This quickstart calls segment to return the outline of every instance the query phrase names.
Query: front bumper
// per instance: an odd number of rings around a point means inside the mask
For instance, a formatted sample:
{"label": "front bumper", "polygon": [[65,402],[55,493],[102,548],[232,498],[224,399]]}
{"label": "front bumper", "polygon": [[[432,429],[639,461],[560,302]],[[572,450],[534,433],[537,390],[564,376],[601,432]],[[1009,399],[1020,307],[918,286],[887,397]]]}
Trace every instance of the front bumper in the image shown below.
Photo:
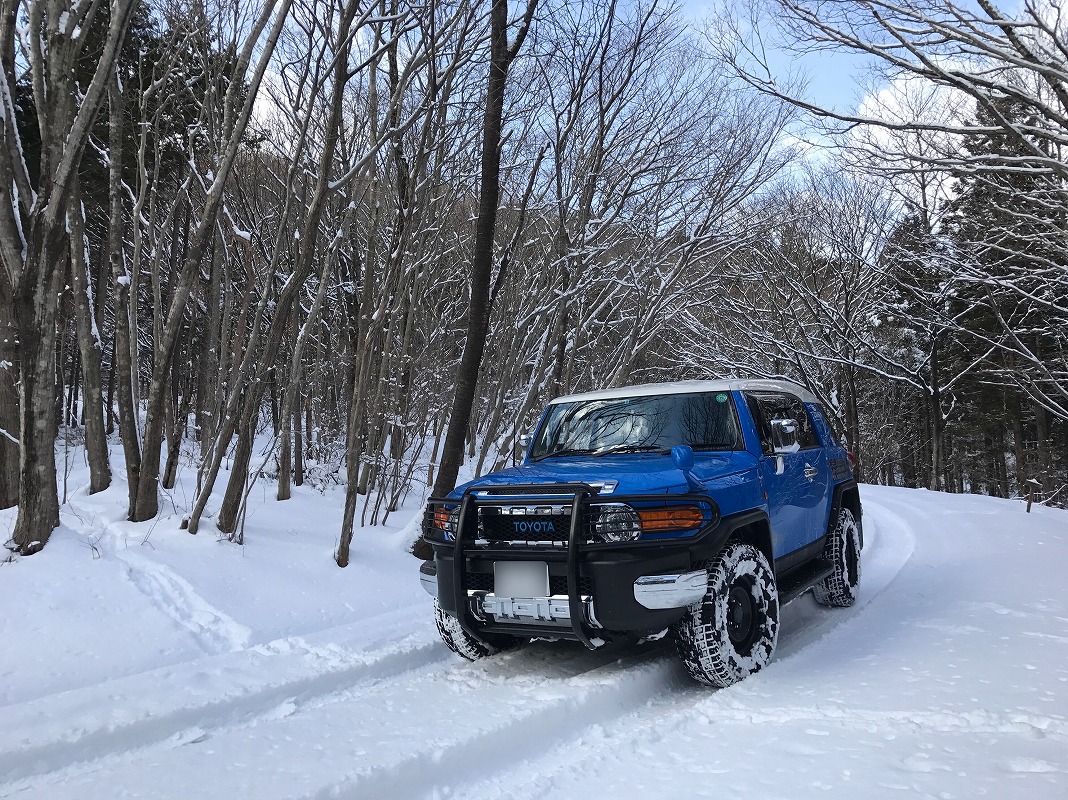
{"label": "front bumper", "polygon": [[[701,569],[678,574],[640,576],[633,582],[633,594],[635,601],[646,609],[655,610],[684,608],[700,601],[706,591],[708,573]],[[468,594],[479,616],[490,615],[498,619],[554,621],[571,620],[567,595],[524,598],[500,597],[492,593],[469,590]],[[438,598],[437,568],[434,561],[425,561],[420,567],[420,582],[425,591],[433,597]],[[592,604],[592,597],[583,597],[587,618],[600,628]]]}

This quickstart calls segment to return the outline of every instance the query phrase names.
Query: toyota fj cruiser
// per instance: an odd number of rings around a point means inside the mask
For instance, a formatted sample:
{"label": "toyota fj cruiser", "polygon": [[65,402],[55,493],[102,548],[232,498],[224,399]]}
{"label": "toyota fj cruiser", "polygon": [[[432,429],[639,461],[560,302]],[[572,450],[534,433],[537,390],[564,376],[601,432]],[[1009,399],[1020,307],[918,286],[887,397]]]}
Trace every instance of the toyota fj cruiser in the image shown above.
{"label": "toyota fj cruiser", "polygon": [[857,596],[862,545],[861,505],[848,454],[835,440],[817,399],[801,386],[781,381],[733,380],[641,385],[562,397],[551,401],[529,442],[521,465],[483,476],[427,503],[422,534],[435,554],[419,568],[423,585],[434,598],[438,629],[447,647],[472,660],[531,638],[574,639],[593,649],[607,641],[652,639],[670,629],[685,667],[696,681],[726,687],[767,665],[777,641],[780,607],[810,589],[818,602],[832,606],[852,606]]}

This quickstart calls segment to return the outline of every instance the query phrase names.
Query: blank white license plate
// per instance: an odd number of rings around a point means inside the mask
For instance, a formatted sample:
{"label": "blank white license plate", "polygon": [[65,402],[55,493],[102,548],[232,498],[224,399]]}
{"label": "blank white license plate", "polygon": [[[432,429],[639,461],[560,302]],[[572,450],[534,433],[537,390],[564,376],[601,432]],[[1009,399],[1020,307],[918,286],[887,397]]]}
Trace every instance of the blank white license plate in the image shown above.
{"label": "blank white license plate", "polygon": [[524,598],[545,597],[549,596],[549,583],[547,563],[535,561],[520,562],[494,561],[494,594],[499,597]]}

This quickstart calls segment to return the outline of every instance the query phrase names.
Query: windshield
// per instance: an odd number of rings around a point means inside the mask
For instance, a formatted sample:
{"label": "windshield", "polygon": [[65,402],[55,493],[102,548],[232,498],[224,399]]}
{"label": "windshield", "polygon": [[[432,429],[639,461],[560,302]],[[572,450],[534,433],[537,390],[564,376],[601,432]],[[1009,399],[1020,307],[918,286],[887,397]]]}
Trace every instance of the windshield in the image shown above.
{"label": "windshield", "polygon": [[739,450],[744,448],[730,392],[703,392],[581,401],[552,405],[530,451],[532,461],[557,455],[653,451],[666,450],[675,445],[688,444],[696,450]]}

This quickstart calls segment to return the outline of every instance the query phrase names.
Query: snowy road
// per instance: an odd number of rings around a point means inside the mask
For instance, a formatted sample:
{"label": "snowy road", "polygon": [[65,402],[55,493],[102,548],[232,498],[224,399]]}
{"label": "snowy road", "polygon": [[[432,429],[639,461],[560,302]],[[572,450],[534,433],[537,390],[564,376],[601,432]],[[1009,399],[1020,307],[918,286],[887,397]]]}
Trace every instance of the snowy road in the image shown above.
{"label": "snowy road", "polygon": [[427,602],[365,616],[357,622],[247,647],[251,630],[197,593],[194,586],[163,565],[134,564],[137,584],[184,635],[199,637],[204,656],[0,707],[0,798],[154,798],[683,797],[740,794],[751,797],[929,797],[1068,798],[1068,595],[1061,577],[1068,550],[1068,513],[1042,509],[1025,516],[1020,503],[865,486],[865,548],[860,602],[849,610],[824,609],[805,596],[784,610],[777,658],[767,670],[734,687],[716,692],[690,684],[668,644],[592,652],[568,644],[538,644],[468,665],[438,643]]}

